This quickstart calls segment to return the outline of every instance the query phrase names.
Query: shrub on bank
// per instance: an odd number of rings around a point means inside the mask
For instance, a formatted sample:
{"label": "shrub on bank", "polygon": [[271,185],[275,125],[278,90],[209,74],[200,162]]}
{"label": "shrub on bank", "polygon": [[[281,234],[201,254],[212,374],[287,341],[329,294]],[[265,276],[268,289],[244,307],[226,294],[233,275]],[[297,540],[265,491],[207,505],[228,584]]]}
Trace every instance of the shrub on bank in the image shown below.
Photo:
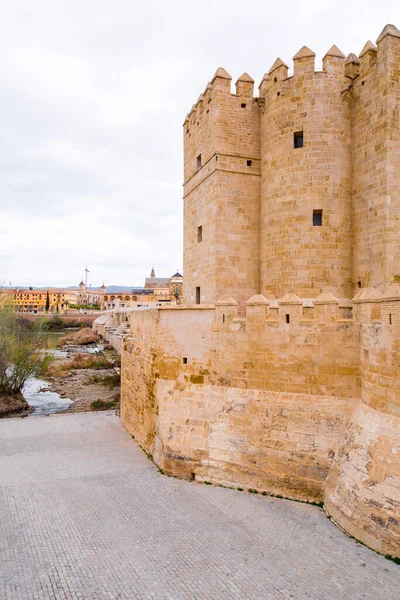
{"label": "shrub on bank", "polygon": [[118,400],[116,399],[114,400],[107,401],[103,400],[98,400],[91,402],[90,407],[93,410],[108,410],[116,408],[118,404]]}
{"label": "shrub on bank", "polygon": [[95,375],[93,376],[89,379],[89,383],[98,383],[107,387],[112,390],[116,387],[120,386],[120,374],[116,373],[114,373],[114,374],[103,377]]}
{"label": "shrub on bank", "polygon": [[40,323],[41,328],[45,331],[56,331],[61,330],[67,328],[79,327],[80,328],[86,328],[87,324],[79,320],[71,321],[70,319],[66,320],[58,316],[49,318],[43,317],[38,320]]}
{"label": "shrub on bank", "polygon": [[60,338],[57,345],[84,345],[97,343],[100,339],[99,336],[90,328],[86,327],[78,331],[72,333],[68,333]]}
{"label": "shrub on bank", "polygon": [[25,320],[21,320],[16,317],[13,307],[6,305],[0,305],[0,395],[17,397],[21,392],[27,380],[35,376],[47,361],[47,357],[41,352],[45,342],[45,338],[40,323],[28,324]]}

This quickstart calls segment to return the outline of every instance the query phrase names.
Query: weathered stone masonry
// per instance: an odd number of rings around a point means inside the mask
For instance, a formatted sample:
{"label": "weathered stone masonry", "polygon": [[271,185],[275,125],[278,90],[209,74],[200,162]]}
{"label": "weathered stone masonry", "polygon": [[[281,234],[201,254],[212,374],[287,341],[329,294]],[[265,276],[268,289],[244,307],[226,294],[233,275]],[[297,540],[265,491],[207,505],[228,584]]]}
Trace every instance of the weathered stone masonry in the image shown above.
{"label": "weathered stone masonry", "polygon": [[302,500],[323,501],[326,512],[347,532],[382,553],[400,556],[400,55],[400,32],[391,25],[385,27],[375,46],[369,41],[359,55],[344,56],[334,45],[323,58],[323,71],[314,72],[314,53],[304,46],[294,58],[294,74],[288,78],[288,67],[279,58],[261,82],[259,98],[253,98],[253,80],[246,73],[236,82],[236,94],[231,94],[231,76],[220,68],[185,120],[184,249],[184,306],[145,310],[122,309],[99,319],[95,327],[122,352],[122,391],[121,418],[124,425],[167,474],[271,493]]}
{"label": "weathered stone masonry", "polygon": [[[185,166],[184,171],[184,296],[187,303],[196,302],[196,288],[200,288],[202,302],[214,302],[225,293],[234,297],[242,310],[247,299],[257,293],[277,297],[293,292],[303,298],[314,298],[324,291],[330,291],[340,298],[352,298],[359,287],[379,287],[386,290],[395,278],[400,279],[400,152],[399,104],[400,100],[400,32],[391,24],[384,28],[375,45],[368,41],[358,57],[352,53],[346,58],[335,45],[324,55],[322,71],[315,71],[315,53],[305,46],[294,57],[293,75],[288,76],[289,67],[278,58],[261,81],[258,98],[253,96],[254,81],[246,73],[237,80],[235,94],[231,94],[231,76],[220,67],[184,121]],[[313,226],[314,212],[321,214],[321,226]],[[198,227],[202,227],[202,242],[197,241]]]}
{"label": "weathered stone masonry", "polygon": [[244,487],[304,500],[323,501],[327,511],[341,527],[365,543],[385,554],[399,554],[400,444],[400,395],[394,393],[399,382],[400,314],[400,284],[394,284],[385,296],[372,289],[362,289],[354,300],[353,315],[332,294],[323,294],[311,303],[290,295],[271,303],[260,294],[248,300],[246,318],[238,317],[238,305],[231,297],[222,298],[215,306],[189,307],[168,307],[143,311],[127,309],[113,314],[114,327],[97,326],[99,332],[107,337],[115,335],[119,323],[129,324],[122,341],[122,394],[121,419],[126,428],[167,474],[236,487]]}

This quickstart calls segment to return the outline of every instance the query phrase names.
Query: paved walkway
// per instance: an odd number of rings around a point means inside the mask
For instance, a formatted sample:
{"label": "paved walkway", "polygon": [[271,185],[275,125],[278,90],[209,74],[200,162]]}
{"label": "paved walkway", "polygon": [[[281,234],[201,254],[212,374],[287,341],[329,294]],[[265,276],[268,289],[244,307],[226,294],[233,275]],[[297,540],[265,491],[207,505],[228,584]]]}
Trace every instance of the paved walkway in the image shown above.
{"label": "paved walkway", "polygon": [[316,507],[163,477],[122,428],[117,417],[109,413],[4,420],[0,423],[0,600],[31,600],[174,599],[253,599],[400,600],[400,567],[346,537]]}

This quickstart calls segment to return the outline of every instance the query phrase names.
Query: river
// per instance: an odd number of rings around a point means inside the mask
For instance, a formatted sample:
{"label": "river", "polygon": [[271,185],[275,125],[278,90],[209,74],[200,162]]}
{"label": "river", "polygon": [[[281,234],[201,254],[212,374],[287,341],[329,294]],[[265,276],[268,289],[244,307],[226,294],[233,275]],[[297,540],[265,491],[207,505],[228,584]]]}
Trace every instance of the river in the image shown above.
{"label": "river", "polygon": [[[70,398],[62,398],[58,393],[49,391],[47,389],[49,382],[45,380],[34,377],[27,381],[23,390],[23,395],[29,405],[36,409],[28,416],[37,416],[48,415],[62,412],[67,410],[73,402]],[[48,332],[46,337],[45,352],[52,355],[57,358],[67,358],[69,352],[59,349],[58,344],[59,339],[67,333],[70,333],[78,329],[68,328],[70,329],[61,330],[54,332]],[[81,353],[91,353],[98,352],[103,346],[97,345],[90,347],[81,347],[76,349]]]}

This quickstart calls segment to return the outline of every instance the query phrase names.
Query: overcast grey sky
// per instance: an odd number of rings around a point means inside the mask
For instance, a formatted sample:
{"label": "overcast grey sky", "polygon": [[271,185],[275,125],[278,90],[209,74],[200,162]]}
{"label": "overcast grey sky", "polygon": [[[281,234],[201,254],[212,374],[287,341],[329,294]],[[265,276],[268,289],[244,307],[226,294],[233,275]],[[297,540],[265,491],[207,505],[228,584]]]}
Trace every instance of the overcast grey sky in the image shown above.
{"label": "overcast grey sky", "polygon": [[182,267],[182,124],[185,116],[219,65],[227,69],[234,80],[246,70],[258,82],[279,55],[290,66],[292,57],[304,43],[317,53],[317,65],[333,43],[345,53],[359,53],[368,38],[374,42],[385,24],[393,23],[400,28],[400,2],[396,0],[303,0],[278,2],[247,0],[145,0],[0,0],[0,104],[2,125],[0,139],[0,281],[17,285],[77,285],[87,263],[92,284],[140,285],[154,264],[157,276],[169,276]]}

